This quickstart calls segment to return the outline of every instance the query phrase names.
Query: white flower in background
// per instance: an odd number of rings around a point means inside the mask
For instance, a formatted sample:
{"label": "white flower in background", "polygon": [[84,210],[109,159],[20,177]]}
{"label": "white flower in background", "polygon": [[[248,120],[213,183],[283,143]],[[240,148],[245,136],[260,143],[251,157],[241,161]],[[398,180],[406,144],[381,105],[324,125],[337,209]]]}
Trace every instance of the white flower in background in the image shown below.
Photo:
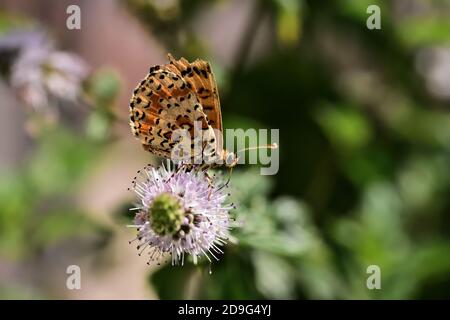
{"label": "white flower in background", "polygon": [[58,51],[54,48],[53,44],[43,32],[13,32],[0,39],[0,51],[13,50],[17,53],[17,58],[13,61],[10,72],[10,81],[12,86],[17,92],[26,105],[37,111],[43,111],[54,116],[59,112],[55,106],[59,103],[66,101],[75,103],[79,101],[82,91],[82,83],[89,74],[89,69],[86,63],[77,55],[62,51]]}
{"label": "white flower in background", "polygon": [[426,48],[419,51],[416,57],[416,66],[418,71],[425,79],[428,91],[437,98],[448,100],[450,99],[450,47],[436,47],[432,48]]}

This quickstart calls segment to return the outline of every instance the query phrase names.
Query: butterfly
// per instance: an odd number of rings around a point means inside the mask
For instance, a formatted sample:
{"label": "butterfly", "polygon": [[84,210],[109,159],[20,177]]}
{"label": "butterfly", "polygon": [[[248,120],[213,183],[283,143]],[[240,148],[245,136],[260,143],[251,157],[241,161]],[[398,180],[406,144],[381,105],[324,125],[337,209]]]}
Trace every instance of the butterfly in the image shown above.
{"label": "butterfly", "polygon": [[[214,75],[208,62],[198,59],[191,63],[183,58],[176,60],[172,55],[168,54],[169,63],[164,65],[158,65],[151,67],[147,76],[134,89],[129,108],[130,124],[132,132],[140,141],[145,150],[149,151],[156,155],[174,160],[174,157],[187,159],[194,163],[199,163],[205,168],[214,167],[224,165],[232,169],[238,162],[238,158],[235,153],[230,152],[223,148],[222,119],[219,95]],[[262,147],[264,148],[276,148],[276,144]],[[242,151],[255,148],[249,148]]]}
{"label": "butterfly", "polygon": [[[229,152],[223,148],[222,120],[219,96],[216,82],[209,63],[198,59],[191,63],[183,58],[176,60],[172,55],[168,54],[169,63],[164,65],[158,65],[151,67],[148,74],[134,90],[130,103],[129,110],[130,124],[132,132],[140,141],[145,150],[166,158],[173,158],[174,154],[186,156],[192,160],[200,156],[203,164],[206,158],[211,166],[223,163],[231,168],[237,164],[238,158],[233,152]],[[188,137],[173,134],[178,130],[189,133]],[[196,136],[195,124],[201,133],[201,137]],[[173,152],[178,149],[179,153]]]}

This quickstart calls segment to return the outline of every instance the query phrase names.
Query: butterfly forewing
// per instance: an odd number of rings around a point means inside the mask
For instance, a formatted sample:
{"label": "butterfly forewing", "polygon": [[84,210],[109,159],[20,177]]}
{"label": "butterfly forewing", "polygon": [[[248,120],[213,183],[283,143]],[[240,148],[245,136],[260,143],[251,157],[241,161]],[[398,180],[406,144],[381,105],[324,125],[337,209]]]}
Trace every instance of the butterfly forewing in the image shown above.
{"label": "butterfly forewing", "polygon": [[[176,61],[169,54],[170,64],[152,67],[149,74],[136,88],[130,102],[130,125],[135,136],[139,138],[144,148],[154,154],[168,158],[172,157],[173,151],[181,148],[185,152],[188,147],[188,154],[192,159],[202,154],[209,154],[213,157],[219,156],[222,149],[222,135],[213,130],[219,126],[221,131],[221,116],[216,85],[208,63],[199,60],[195,62],[199,74],[194,71],[195,75],[186,72],[183,65],[190,64],[184,59]],[[187,130],[192,138],[188,141],[181,139],[175,134],[178,130]],[[195,123],[201,131],[203,140],[196,140],[194,127]],[[204,106],[213,106],[205,112]],[[203,79],[200,78],[205,72],[207,76]],[[211,96],[205,93],[211,91]],[[194,70],[192,65],[190,70]]]}

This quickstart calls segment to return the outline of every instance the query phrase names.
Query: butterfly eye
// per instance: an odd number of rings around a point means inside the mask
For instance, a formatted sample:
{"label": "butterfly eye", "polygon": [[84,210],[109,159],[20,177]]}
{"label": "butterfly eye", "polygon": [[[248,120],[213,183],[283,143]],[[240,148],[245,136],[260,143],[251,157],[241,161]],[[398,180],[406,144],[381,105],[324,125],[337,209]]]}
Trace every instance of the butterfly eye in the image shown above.
{"label": "butterfly eye", "polygon": [[227,157],[226,158],[226,163],[227,165],[231,165],[235,162],[236,158],[235,154],[233,153],[228,153]]}

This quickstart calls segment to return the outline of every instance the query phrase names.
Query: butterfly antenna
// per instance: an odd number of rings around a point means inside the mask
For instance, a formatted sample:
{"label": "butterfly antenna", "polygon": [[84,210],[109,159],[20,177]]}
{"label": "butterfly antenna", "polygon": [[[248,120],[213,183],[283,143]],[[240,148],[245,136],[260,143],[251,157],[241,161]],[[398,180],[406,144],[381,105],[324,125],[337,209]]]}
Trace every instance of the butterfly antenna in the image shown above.
{"label": "butterfly antenna", "polygon": [[260,146],[245,148],[240,150],[235,153],[238,154],[242,152],[250,150],[263,149],[277,149],[278,147],[277,143],[271,143],[273,144]]}

